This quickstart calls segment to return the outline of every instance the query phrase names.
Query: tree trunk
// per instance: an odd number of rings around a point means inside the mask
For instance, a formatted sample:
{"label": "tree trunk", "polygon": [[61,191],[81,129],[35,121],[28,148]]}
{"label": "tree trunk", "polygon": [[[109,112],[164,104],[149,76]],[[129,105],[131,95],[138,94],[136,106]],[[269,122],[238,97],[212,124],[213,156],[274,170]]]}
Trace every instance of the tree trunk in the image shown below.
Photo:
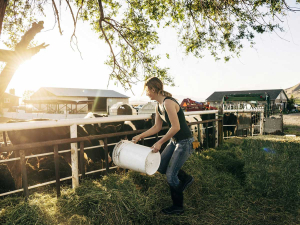
{"label": "tree trunk", "polygon": [[8,5],[9,0],[0,0],[0,35],[1,37],[2,26],[5,13],[7,5]]}
{"label": "tree trunk", "polygon": [[42,49],[47,47],[49,45],[45,45],[45,43],[44,43],[40,45],[32,48],[21,51],[15,51],[0,49],[0,61],[4,62],[8,62],[21,63],[29,59],[36,54]]}
{"label": "tree trunk", "polygon": [[[25,53],[29,51],[28,50],[27,48],[29,44],[34,38],[36,34],[40,32],[43,28],[43,22],[41,21],[37,24],[38,23],[33,23],[31,28],[25,33],[21,40],[16,46],[15,50],[16,58],[15,56],[13,60],[7,61],[9,60],[2,60],[7,62],[7,63],[0,75],[0,99],[1,99],[7,87],[15,72],[23,61],[28,57],[21,57],[28,54]],[[46,46],[43,43],[38,50],[33,51],[37,53],[39,49],[44,47]]]}

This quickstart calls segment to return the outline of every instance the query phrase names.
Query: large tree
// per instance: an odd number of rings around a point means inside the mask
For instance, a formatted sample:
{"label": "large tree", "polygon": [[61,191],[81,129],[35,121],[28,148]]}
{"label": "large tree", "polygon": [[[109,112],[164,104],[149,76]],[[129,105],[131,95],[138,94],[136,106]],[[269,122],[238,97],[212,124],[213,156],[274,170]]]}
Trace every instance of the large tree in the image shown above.
{"label": "large tree", "polygon": [[90,22],[92,29],[99,34],[99,38],[107,43],[110,49],[110,55],[105,63],[112,68],[110,80],[119,81],[125,89],[130,89],[132,85],[151,76],[158,76],[167,84],[172,84],[172,77],[168,75],[167,68],[160,68],[157,63],[161,57],[153,54],[153,50],[160,43],[157,31],[158,27],[172,27],[177,30],[179,39],[187,54],[192,54],[196,57],[203,57],[203,50],[208,49],[213,57],[218,61],[221,57],[226,61],[235,56],[239,57],[245,39],[252,46],[254,42],[255,35],[264,33],[282,31],[281,24],[281,18],[289,11],[298,11],[298,8],[290,7],[285,0],[118,0],[0,0],[0,32],[6,35],[5,44],[12,49],[19,42],[21,34],[25,32],[30,24],[35,21],[38,16],[43,15],[45,6],[51,4],[60,33],[62,33],[60,22],[60,15],[67,12],[61,10],[62,4],[65,4],[74,22],[74,32],[71,38],[71,42],[76,44],[76,26],[78,18]]}

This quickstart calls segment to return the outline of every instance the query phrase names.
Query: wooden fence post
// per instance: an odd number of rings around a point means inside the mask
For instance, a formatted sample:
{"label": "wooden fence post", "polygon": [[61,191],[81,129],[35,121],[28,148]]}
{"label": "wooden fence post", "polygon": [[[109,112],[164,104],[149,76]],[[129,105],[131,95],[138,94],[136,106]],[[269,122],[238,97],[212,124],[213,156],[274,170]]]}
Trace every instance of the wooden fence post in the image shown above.
{"label": "wooden fence post", "polygon": [[[78,153],[77,142],[73,143],[71,143],[71,156],[72,174],[72,187],[75,188],[79,186],[79,182],[78,165]],[[77,125],[75,124],[70,126],[70,138],[77,138]]]}
{"label": "wooden fence post", "polygon": [[[218,135],[219,137],[218,133],[219,129],[218,131],[218,121],[214,122],[213,121],[214,129],[213,127],[214,133],[215,134],[213,134],[215,138],[214,139],[214,146],[217,147],[218,147]],[[218,119],[218,113],[215,113],[215,119]]]}
{"label": "wooden fence post", "polygon": [[3,138],[5,146],[7,146],[6,133],[7,132],[3,131]]}
{"label": "wooden fence post", "polygon": [[109,168],[108,155],[108,151],[107,138],[104,139],[104,144],[105,156],[106,170],[106,171],[107,176],[109,172]]}
{"label": "wooden fence post", "polygon": [[208,143],[209,136],[208,127],[208,123],[206,123],[206,149],[210,148],[209,147],[209,141]]}
{"label": "wooden fence post", "polygon": [[223,108],[220,107],[219,112],[218,118],[219,118],[223,119],[221,121],[217,121],[218,125],[218,143],[219,145],[223,144],[224,135],[223,132],[223,121],[224,115],[223,115],[224,113]]}
{"label": "wooden fence post", "polygon": [[60,197],[61,193],[60,192],[60,180],[59,165],[59,158],[58,149],[58,145],[55,145],[54,148],[54,157],[55,169],[56,183],[56,187],[57,197]]}
{"label": "wooden fence post", "polygon": [[260,135],[263,135],[264,127],[264,112],[261,112],[260,115]]}
{"label": "wooden fence post", "polygon": [[237,118],[236,131],[236,135],[238,138],[238,132],[239,134],[238,129],[239,131],[239,127],[238,124],[239,126],[239,122],[238,109],[237,111]]}
{"label": "wooden fence post", "polygon": [[25,154],[24,150],[20,150],[20,162],[21,166],[22,180],[22,185],[24,190],[24,194],[26,199],[27,200],[29,196],[28,184],[27,175],[26,165]]}
{"label": "wooden fence post", "polygon": [[[201,139],[202,135],[202,130],[200,124],[197,124],[198,134],[198,140],[200,144],[200,148],[203,148],[203,143]],[[202,126],[203,128],[203,125]]]}
{"label": "wooden fence post", "polygon": [[80,143],[80,168],[82,176],[82,179],[86,178],[85,177],[85,166],[84,151],[84,143],[82,140]]}

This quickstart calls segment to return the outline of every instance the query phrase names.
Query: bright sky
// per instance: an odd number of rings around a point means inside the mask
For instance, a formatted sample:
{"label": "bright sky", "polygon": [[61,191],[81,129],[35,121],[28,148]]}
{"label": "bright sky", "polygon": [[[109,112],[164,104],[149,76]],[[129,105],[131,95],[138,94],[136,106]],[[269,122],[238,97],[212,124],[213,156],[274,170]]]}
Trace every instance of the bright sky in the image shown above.
{"label": "bright sky", "polygon": [[[204,100],[215,91],[221,91],[288,88],[300,83],[299,68],[300,38],[300,13],[289,13],[284,20],[285,33],[279,33],[280,37],[275,34],[257,35],[255,48],[250,48],[246,42],[245,47],[242,51],[240,58],[235,58],[226,63],[222,61],[217,62],[210,56],[208,51],[204,51],[205,57],[201,59],[197,59],[192,56],[186,56],[177,41],[176,32],[170,29],[160,30],[161,45],[157,49],[157,53],[162,56],[161,65],[171,68],[169,72],[175,79],[176,87],[165,87],[166,90],[174,94],[198,100]],[[17,96],[22,96],[25,90],[37,90],[41,87],[64,87],[79,88],[106,89],[110,70],[104,63],[109,53],[108,47],[103,41],[98,39],[96,34],[92,31],[88,23],[79,22],[77,26],[77,35],[83,60],[77,51],[73,51],[70,46],[70,38],[73,31],[71,17],[68,11],[64,11],[62,20],[63,37],[59,33],[56,26],[54,30],[46,31],[53,28],[54,19],[50,16],[45,18],[44,31],[37,35],[35,39],[39,43],[51,44],[47,49],[43,50],[20,67],[9,84],[8,90],[15,87]],[[115,86],[112,81],[108,88],[132,97],[131,91],[125,92],[121,86]],[[135,86],[133,90],[135,95],[134,100],[141,98],[143,83]],[[170,53],[170,59],[166,59],[166,53]],[[4,48],[1,42],[0,47]]]}

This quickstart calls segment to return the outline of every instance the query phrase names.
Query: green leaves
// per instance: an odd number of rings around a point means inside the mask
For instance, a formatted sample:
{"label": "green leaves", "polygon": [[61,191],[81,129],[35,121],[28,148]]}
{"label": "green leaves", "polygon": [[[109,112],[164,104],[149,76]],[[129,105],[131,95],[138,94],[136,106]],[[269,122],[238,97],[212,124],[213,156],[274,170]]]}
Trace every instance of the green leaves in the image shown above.
{"label": "green leaves", "polygon": [[[147,77],[156,76],[162,79],[167,84],[172,84],[172,80],[167,74],[167,68],[159,68],[158,63],[160,57],[152,54],[152,52],[159,43],[159,39],[157,33],[154,29],[154,24],[150,20],[156,16],[150,18],[146,15],[147,13],[140,1],[136,1],[128,2],[126,6],[122,6],[118,5],[112,1],[108,2],[102,1],[104,19],[99,22],[100,15],[96,16],[91,22],[93,23],[95,31],[99,33],[99,38],[104,40],[110,47],[110,54],[105,63],[113,69],[110,75],[110,80],[116,80],[126,89],[131,89],[133,85],[140,81],[144,81]],[[111,15],[114,15],[117,19],[116,19]]]}
{"label": "green leaves", "polygon": [[5,40],[2,40],[4,44],[12,50],[20,40],[22,35],[27,31],[33,22],[37,22],[37,15],[44,15],[43,9],[45,2],[44,0],[36,0],[31,3],[28,1],[22,0],[24,1],[9,1],[8,5],[6,8],[5,15],[3,23],[3,34],[9,37]]}
{"label": "green leaves", "polygon": [[[76,6],[81,19],[89,22],[95,32],[99,33],[99,38],[109,45],[110,51],[105,64],[111,67],[110,80],[118,81],[125,89],[131,89],[132,85],[151,76],[157,76],[164,80],[165,84],[173,84],[173,79],[167,72],[169,68],[159,68],[160,56],[153,54],[153,50],[160,44],[157,28],[170,26],[177,30],[180,44],[184,47],[186,54],[192,54],[196,57],[203,57],[203,50],[208,49],[216,61],[223,58],[225,62],[234,57],[238,57],[246,43],[253,47],[256,33],[260,34],[278,31],[282,31],[280,17],[285,15],[287,11],[298,10],[288,6],[284,0],[246,0],[242,1],[228,0],[217,1],[207,0],[131,0],[124,1],[107,0],[73,0],[69,2]],[[47,3],[54,3],[49,0],[37,0],[30,3],[26,0],[10,1],[6,12],[4,29],[9,38],[5,43],[8,47],[13,48],[27,28],[36,18],[37,13],[43,13],[43,9]],[[166,52],[166,58],[171,58]]]}

